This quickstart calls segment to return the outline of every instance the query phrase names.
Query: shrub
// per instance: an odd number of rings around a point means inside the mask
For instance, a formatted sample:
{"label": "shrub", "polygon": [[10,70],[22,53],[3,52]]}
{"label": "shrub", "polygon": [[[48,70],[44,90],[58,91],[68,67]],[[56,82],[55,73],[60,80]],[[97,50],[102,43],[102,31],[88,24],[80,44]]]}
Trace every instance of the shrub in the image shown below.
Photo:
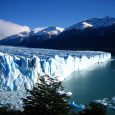
{"label": "shrub", "polygon": [[28,115],[32,115],[30,114],[37,115],[67,115],[67,114],[70,109],[67,101],[70,97],[65,93],[62,94],[58,91],[63,91],[62,83],[55,78],[54,79],[49,77],[50,76],[42,76],[44,77],[40,77],[39,82],[34,85],[32,89],[33,90],[28,90],[26,91],[30,94],[25,98],[23,99],[24,109],[24,113]]}

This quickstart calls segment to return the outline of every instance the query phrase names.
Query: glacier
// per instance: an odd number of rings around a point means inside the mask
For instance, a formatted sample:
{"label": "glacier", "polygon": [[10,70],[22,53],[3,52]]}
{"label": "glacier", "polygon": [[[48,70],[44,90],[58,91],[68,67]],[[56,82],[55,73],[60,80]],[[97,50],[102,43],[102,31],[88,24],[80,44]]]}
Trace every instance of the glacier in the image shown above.
{"label": "glacier", "polygon": [[28,48],[10,47],[4,46],[0,46],[0,89],[8,91],[18,91],[20,90],[31,89],[32,85],[37,82],[39,75],[43,75],[46,74],[52,77],[53,77],[57,76],[59,80],[63,80],[71,74],[73,73],[71,72],[82,70],[88,68],[93,65],[97,63],[102,63],[110,59],[111,59],[111,54],[107,52],[96,51],[70,51],[58,50],[42,49]]}

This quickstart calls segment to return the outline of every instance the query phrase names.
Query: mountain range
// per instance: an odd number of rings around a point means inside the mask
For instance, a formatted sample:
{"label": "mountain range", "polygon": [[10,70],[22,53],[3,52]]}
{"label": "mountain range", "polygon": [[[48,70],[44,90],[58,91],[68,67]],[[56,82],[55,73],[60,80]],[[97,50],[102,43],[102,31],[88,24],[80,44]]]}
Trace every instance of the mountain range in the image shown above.
{"label": "mountain range", "polygon": [[50,27],[36,28],[30,31],[31,32],[25,31],[15,35],[10,36],[4,39],[0,40],[0,44],[3,45],[21,46],[32,47],[42,48],[61,49],[70,49],[74,50],[78,49],[95,50],[99,50],[114,51],[115,49],[115,18],[112,18],[108,16],[107,17],[101,18],[93,18],[79,22],[79,23],[72,25],[67,28],[54,27]]}

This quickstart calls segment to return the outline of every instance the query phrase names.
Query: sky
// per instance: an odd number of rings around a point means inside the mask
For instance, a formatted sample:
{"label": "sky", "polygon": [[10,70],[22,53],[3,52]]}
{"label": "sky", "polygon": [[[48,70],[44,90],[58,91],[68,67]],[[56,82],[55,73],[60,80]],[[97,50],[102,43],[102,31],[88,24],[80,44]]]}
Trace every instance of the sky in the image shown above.
{"label": "sky", "polygon": [[35,28],[41,27],[45,27],[54,26],[66,28],[81,21],[92,18],[102,18],[106,16],[115,17],[115,12],[114,14],[115,8],[115,0],[0,0],[0,39],[2,39],[12,35],[17,34],[24,31],[30,31]]}
{"label": "sky", "polygon": [[115,0],[0,0],[0,19],[7,21],[10,21],[17,24],[22,25],[26,25],[30,27],[31,28],[39,27],[56,26],[63,27],[67,27],[80,21],[91,18],[95,17],[100,18],[107,16],[115,17]]}

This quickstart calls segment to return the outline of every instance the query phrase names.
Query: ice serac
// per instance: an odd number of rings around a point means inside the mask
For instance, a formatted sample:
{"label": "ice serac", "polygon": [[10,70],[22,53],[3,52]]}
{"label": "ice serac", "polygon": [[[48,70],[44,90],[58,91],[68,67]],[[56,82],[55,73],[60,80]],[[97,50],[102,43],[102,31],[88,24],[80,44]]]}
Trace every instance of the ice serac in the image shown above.
{"label": "ice serac", "polygon": [[24,52],[23,55],[19,52],[18,53],[13,51],[12,52],[8,51],[7,52],[3,50],[2,53],[0,50],[0,88],[4,90],[10,90],[14,91],[19,90],[25,90],[25,88],[31,88],[33,84],[37,82],[39,76],[38,75],[38,74],[42,75],[46,74],[52,76],[50,77],[58,76],[59,81],[60,80],[63,80],[71,74],[72,72],[81,70],[87,68],[92,65],[96,63],[101,63],[106,61],[111,58],[111,54],[110,53],[98,52],[86,51],[88,52],[81,51],[77,52],[71,52],[62,51],[65,54],[61,54],[61,51],[53,51],[52,50],[49,52],[55,52],[51,54],[53,55],[48,56],[44,56],[43,51],[47,53],[47,49],[46,51],[43,50],[39,51],[38,49],[38,55],[34,55],[30,53],[29,57],[28,55],[24,56]]}

